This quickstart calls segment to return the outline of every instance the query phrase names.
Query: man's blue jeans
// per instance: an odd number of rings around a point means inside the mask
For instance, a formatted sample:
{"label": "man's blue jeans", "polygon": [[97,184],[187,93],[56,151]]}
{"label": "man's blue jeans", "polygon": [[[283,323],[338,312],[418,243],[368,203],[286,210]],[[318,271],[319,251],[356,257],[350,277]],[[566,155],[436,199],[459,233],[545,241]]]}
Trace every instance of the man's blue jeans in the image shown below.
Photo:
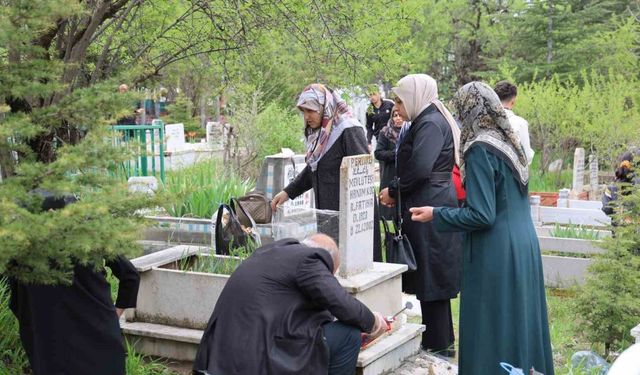
{"label": "man's blue jeans", "polygon": [[329,375],[355,375],[358,354],[359,354],[361,343],[360,330],[356,327],[337,321],[323,325],[323,332],[329,351]]}

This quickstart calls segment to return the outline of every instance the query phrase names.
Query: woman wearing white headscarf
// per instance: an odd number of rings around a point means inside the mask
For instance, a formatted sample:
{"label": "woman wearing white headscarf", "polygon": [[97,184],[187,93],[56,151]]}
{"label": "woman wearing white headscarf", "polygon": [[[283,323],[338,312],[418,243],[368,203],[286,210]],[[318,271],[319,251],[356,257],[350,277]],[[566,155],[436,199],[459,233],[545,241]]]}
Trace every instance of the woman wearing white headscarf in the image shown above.
{"label": "woman wearing white headscarf", "polygon": [[[305,127],[304,131],[307,149],[306,160],[307,166],[293,181],[280,192],[273,197],[271,204],[274,211],[281,204],[290,199],[294,199],[313,187],[317,209],[338,211],[340,207],[340,167],[343,157],[364,154],[369,154],[364,128],[352,115],[346,103],[329,88],[319,83],[315,83],[306,87],[299,96],[296,106],[303,114]],[[338,228],[337,217],[333,216],[329,221],[320,224],[319,231],[336,238]],[[380,229],[378,225],[374,225],[374,261],[382,261],[381,250]],[[378,212],[377,207],[374,211],[374,222],[378,222]]]}
{"label": "woman wearing white headscarf", "polygon": [[422,339],[422,348],[448,356],[454,356],[454,336],[449,299],[456,298],[459,291],[461,260],[461,239],[459,234],[437,232],[431,223],[421,223],[410,220],[409,207],[431,205],[454,207],[458,205],[456,191],[452,181],[452,171],[455,163],[459,138],[458,126],[445,106],[438,100],[437,85],[433,78],[424,74],[412,74],[401,79],[394,88],[396,108],[406,121],[411,121],[411,126],[404,126],[399,137],[396,157],[397,179],[381,192],[380,201],[386,205],[394,205],[398,190],[401,196],[402,227],[410,242],[416,257],[417,271],[403,274],[403,291],[416,295],[421,302],[422,320],[427,327]]}
{"label": "woman wearing white headscarf", "polygon": [[472,82],[460,88],[453,100],[457,115],[462,122],[462,130],[460,155],[462,160],[461,171],[467,194],[466,206],[462,208],[436,207],[411,207],[413,221],[431,222],[440,231],[466,231],[461,291],[459,374],[485,375],[503,373],[500,362],[506,362],[528,373],[531,368],[546,375],[554,375],[553,360],[550,343],[541,256],[537,237],[531,217],[528,196],[528,170],[526,157],[518,139],[514,133],[498,97],[492,88],[481,82]]}

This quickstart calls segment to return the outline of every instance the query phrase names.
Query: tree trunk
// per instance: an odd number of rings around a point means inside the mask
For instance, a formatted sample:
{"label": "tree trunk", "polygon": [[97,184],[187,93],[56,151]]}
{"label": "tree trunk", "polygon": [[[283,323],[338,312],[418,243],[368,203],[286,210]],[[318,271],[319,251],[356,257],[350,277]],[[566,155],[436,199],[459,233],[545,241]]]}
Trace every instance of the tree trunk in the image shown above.
{"label": "tree trunk", "polygon": [[[548,10],[547,15],[548,13],[547,37],[547,50],[546,61],[547,65],[551,65],[553,58],[553,35],[552,37],[553,29],[553,17],[554,5],[552,0],[548,0]],[[549,77],[551,69],[547,69],[547,77]]]}

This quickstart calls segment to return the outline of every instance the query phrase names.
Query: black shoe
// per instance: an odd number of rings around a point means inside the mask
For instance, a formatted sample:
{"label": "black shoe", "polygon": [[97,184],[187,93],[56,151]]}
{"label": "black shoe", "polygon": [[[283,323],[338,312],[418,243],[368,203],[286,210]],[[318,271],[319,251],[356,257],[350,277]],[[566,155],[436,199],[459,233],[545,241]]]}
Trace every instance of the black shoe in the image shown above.
{"label": "black shoe", "polygon": [[456,354],[456,350],[452,348],[448,349],[442,349],[438,350],[429,348],[430,349],[428,349],[421,345],[421,349],[430,354],[432,354],[436,356],[441,357],[444,359],[451,358],[455,358]]}

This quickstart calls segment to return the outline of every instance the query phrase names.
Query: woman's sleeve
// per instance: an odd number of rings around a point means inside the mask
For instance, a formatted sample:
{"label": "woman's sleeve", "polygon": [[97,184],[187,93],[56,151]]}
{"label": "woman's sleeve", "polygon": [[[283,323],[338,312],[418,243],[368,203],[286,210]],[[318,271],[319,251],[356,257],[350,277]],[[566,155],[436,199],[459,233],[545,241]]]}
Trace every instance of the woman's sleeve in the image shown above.
{"label": "woman's sleeve", "polygon": [[374,155],[377,160],[390,163],[395,162],[395,150],[391,147],[392,145],[386,136],[381,132],[377,139],[378,140],[374,154]]}
{"label": "woman's sleeve", "polygon": [[283,189],[288,195],[290,199],[294,199],[312,188],[312,173],[311,169],[308,164],[295,178],[292,182]]}
{"label": "woman's sleeve", "polygon": [[369,154],[367,139],[365,135],[364,130],[361,126],[354,126],[344,130],[341,136],[342,137],[342,141],[344,156],[351,156],[356,155]]}
{"label": "woman's sleeve", "polygon": [[127,259],[122,256],[119,256],[114,259],[106,262],[106,266],[110,268],[113,274],[119,281],[118,291],[115,306],[119,308],[132,308],[136,307],[137,298],[140,280],[139,274],[134,265]]}
{"label": "woman's sleeve", "polygon": [[487,151],[482,146],[475,146],[465,155],[466,165],[466,173],[465,186],[467,195],[466,206],[462,208],[439,207],[434,209],[434,225],[438,231],[475,231],[490,228],[494,223],[496,215],[495,182],[495,171],[488,157]]}

